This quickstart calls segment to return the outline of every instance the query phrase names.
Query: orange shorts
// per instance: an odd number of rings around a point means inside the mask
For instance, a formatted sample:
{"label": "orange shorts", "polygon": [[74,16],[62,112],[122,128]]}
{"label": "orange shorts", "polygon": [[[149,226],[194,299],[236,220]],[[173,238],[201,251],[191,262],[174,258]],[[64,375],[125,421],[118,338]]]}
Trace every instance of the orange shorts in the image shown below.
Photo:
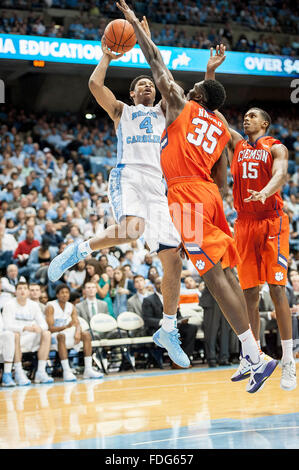
{"label": "orange shorts", "polygon": [[221,260],[223,269],[236,266],[239,261],[236,246],[224,214],[222,199],[217,186],[213,183],[192,178],[176,178],[168,182],[168,201],[170,213],[175,226],[180,235],[186,251],[190,259],[198,271],[200,275],[204,274]]}
{"label": "orange shorts", "polygon": [[276,216],[257,219],[244,214],[244,215],[239,214],[238,218],[235,224],[235,238],[241,261],[237,267],[239,279],[242,289],[248,289],[264,283],[279,285],[286,285],[289,253],[289,219],[287,215],[282,212]]}

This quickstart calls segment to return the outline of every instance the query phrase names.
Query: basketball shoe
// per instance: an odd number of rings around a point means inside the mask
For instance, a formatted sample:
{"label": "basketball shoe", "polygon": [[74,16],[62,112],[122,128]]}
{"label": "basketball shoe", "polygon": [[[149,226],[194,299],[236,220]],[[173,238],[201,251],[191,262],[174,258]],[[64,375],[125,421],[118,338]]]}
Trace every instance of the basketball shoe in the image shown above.
{"label": "basketball shoe", "polygon": [[297,387],[296,370],[296,365],[294,360],[289,361],[291,362],[286,362],[281,364],[282,368],[282,374],[280,382],[280,387],[284,390],[289,391],[293,390]]}
{"label": "basketball shoe", "polygon": [[48,277],[50,281],[55,282],[64,274],[64,272],[76,264],[81,260],[85,258],[86,254],[85,253],[81,254],[78,249],[79,242],[69,245],[64,251],[53,259],[49,266],[48,271]]}
{"label": "basketball shoe", "polygon": [[166,349],[170,358],[174,363],[183,368],[189,368],[190,364],[190,360],[186,354],[180,346],[181,342],[179,339],[179,334],[178,329],[174,329],[170,332],[165,331],[162,327],[154,333],[153,338],[154,342],[160,347]]}
{"label": "basketball shoe", "polygon": [[[251,371],[249,380],[246,387],[246,391],[250,393],[254,393],[262,389],[264,385],[266,380],[271,376],[278,364],[278,362],[265,354],[260,355],[260,361],[256,364],[251,363]],[[249,356],[246,356],[247,361],[250,362]]]}

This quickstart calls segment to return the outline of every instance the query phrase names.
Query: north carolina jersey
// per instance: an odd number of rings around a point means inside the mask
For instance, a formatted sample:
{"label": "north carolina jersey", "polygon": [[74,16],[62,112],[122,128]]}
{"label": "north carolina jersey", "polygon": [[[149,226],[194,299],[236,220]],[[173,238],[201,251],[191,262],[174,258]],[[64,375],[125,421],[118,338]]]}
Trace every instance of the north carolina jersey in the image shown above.
{"label": "north carolina jersey", "polygon": [[243,201],[250,196],[248,189],[256,191],[261,191],[268,183],[272,176],[273,158],[271,152],[271,147],[275,144],[282,144],[279,140],[269,136],[264,136],[257,139],[255,143],[251,144],[245,140],[239,141],[236,146],[231,167],[231,172],[234,180],[233,189],[234,207],[239,214],[244,212],[253,214],[263,213],[267,211],[281,210],[283,206],[283,201],[279,191],[267,199],[263,205],[260,201],[246,202]]}
{"label": "north carolina jersey", "polygon": [[186,103],[184,108],[178,117],[164,131],[161,140],[161,164],[163,172],[168,183],[172,178],[195,177],[212,182],[211,173],[212,168],[219,158],[225,146],[230,138],[230,133],[222,121],[218,118],[214,112],[207,110],[196,102],[191,100]]}
{"label": "north carolina jersey", "polygon": [[136,106],[129,106],[124,104],[122,115],[116,132],[118,141],[117,148],[117,164],[134,165],[140,165],[159,176],[161,175],[160,158],[160,142],[162,133],[165,127],[165,118],[162,110],[160,104],[150,107],[140,104]]}

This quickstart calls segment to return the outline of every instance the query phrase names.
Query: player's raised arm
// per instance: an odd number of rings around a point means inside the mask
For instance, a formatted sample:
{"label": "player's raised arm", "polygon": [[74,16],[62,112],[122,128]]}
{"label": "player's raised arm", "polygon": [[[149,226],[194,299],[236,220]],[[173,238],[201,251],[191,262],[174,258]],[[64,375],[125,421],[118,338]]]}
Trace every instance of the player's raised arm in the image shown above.
{"label": "player's raised arm", "polygon": [[140,47],[147,61],[151,68],[155,82],[162,96],[167,100],[174,96],[174,95],[183,96],[184,92],[175,82],[172,76],[168,70],[164,62],[160,51],[148,35],[142,26],[142,25],[136,16],[133,10],[130,9],[124,0],[120,0],[117,4],[118,8],[122,11],[127,21],[131,23],[134,29]]}
{"label": "player's raised arm", "polygon": [[205,75],[205,80],[215,80],[215,70],[223,63],[226,58],[225,54],[226,48],[223,44],[221,44],[216,46],[215,54],[213,56],[213,48],[210,48],[210,56],[209,60],[207,64],[207,67]]}
{"label": "player's raised arm", "polygon": [[103,36],[101,43],[102,44],[103,56],[101,60],[95,69],[90,77],[89,82],[89,88],[91,92],[99,104],[108,114],[115,123],[116,127],[121,116],[124,104],[121,101],[117,100],[115,96],[109,88],[104,85],[107,70],[109,66],[112,59],[116,59],[122,56],[124,54],[115,54],[109,50],[107,46]]}
{"label": "player's raised arm", "polygon": [[272,173],[272,177],[266,186],[260,191],[256,191],[249,189],[247,190],[252,194],[244,200],[245,202],[258,201],[264,203],[266,199],[276,193],[286,181],[287,177],[288,167],[288,149],[282,144],[274,144],[271,148],[271,152],[273,159]]}

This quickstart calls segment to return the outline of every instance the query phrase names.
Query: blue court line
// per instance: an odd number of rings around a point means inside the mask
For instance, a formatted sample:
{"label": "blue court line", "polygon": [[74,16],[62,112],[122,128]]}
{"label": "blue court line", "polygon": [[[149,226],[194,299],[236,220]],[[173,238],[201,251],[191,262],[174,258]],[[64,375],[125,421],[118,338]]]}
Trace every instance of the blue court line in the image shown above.
{"label": "blue court line", "polygon": [[145,449],[299,449],[299,413],[291,413],[293,414],[276,415],[238,420],[230,419],[208,420],[201,420],[197,424],[181,427],[176,424],[173,428],[112,436],[100,436],[96,438],[76,441],[70,441],[33,447],[30,449],[130,449],[134,450]]}

